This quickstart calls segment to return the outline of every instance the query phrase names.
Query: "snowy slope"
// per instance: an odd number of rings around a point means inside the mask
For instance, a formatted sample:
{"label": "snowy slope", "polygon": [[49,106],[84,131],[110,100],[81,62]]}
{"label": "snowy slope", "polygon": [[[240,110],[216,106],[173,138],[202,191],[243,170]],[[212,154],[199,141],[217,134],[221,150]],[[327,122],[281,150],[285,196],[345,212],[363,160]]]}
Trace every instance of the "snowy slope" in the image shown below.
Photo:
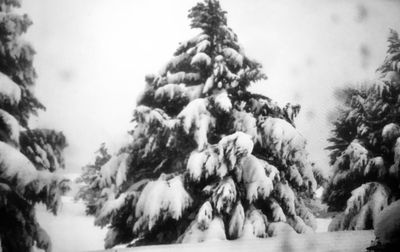
{"label": "snowy slope", "polygon": [[255,252],[259,251],[278,252],[287,252],[294,251],[301,252],[305,251],[310,252],[325,252],[335,252],[333,251],[350,252],[365,252],[370,243],[374,238],[373,231],[341,231],[343,232],[322,233],[298,235],[294,234],[285,236],[263,239],[259,239],[244,241],[220,241],[197,244],[184,244],[174,245],[152,246],[139,247],[128,249],[121,249],[103,250],[101,251],[118,252],[130,252],[159,251],[176,251],[174,252],[188,251],[192,252],[203,251],[233,252],[240,251],[250,251]]}

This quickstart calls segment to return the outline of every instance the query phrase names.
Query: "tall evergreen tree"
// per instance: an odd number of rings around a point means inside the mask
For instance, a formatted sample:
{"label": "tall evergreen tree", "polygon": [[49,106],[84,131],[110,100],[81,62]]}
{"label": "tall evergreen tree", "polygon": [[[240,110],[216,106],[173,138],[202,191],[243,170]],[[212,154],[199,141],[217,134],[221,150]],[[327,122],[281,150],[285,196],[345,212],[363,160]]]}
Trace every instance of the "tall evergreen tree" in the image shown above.
{"label": "tall evergreen tree", "polygon": [[44,203],[50,211],[56,213],[61,195],[69,188],[67,182],[55,172],[64,167],[62,152],[66,145],[66,139],[62,133],[45,129],[30,129],[28,123],[29,117],[45,107],[34,96],[33,90],[36,74],[33,65],[34,50],[31,45],[22,39],[21,35],[26,32],[31,23],[27,15],[20,15],[15,12],[15,8],[20,6],[20,0],[0,0],[0,251],[8,252],[15,251],[31,251],[33,245],[51,252],[51,244],[48,234],[40,227],[35,214],[35,203]]}
{"label": "tall evergreen tree", "polygon": [[236,35],[227,25],[226,12],[222,10],[217,0],[206,0],[195,5],[189,12],[192,28],[199,30],[199,34],[191,39],[180,44],[173,57],[158,74],[146,76],[146,87],[133,114],[134,129],[131,133],[133,141],[114,156],[101,168],[100,185],[105,202],[96,216],[96,224],[103,226],[110,224],[105,247],[110,248],[117,244],[128,243],[135,239],[134,245],[180,242],[199,242],[210,239],[235,239],[241,237],[262,237],[273,236],[286,232],[311,233],[316,225],[314,217],[303,200],[311,196],[317,185],[313,169],[305,149],[306,142],[302,135],[295,129],[293,121],[301,106],[288,104],[282,109],[268,97],[249,92],[248,87],[253,83],[267,78],[261,71],[261,65],[245,55]]}
{"label": "tall evergreen tree", "polygon": [[340,94],[343,98],[343,104],[340,108],[339,115],[334,124],[332,136],[329,140],[332,144],[329,148],[331,152],[330,156],[333,169],[333,175],[325,192],[324,199],[328,204],[331,210],[342,211],[333,221],[328,229],[332,230],[355,229],[371,229],[375,227],[378,214],[393,200],[399,198],[400,131],[400,95],[400,41],[397,32],[392,30],[388,40],[389,46],[386,58],[377,71],[379,76],[373,83],[366,83],[357,87],[350,87],[342,90]]}

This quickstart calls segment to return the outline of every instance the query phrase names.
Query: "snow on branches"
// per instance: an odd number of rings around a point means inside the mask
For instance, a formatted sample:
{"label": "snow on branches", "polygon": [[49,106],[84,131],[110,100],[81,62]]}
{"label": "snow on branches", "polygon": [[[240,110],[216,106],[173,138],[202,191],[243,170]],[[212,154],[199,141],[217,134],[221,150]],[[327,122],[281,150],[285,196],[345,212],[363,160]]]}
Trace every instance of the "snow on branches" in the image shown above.
{"label": "snow on branches", "polygon": [[207,109],[208,103],[207,99],[200,98],[192,101],[181,111],[177,117],[182,120],[183,128],[187,134],[193,134],[195,141],[196,141],[198,150],[202,150],[206,147],[208,143],[207,134],[210,129],[211,128],[215,127],[215,120]]}
{"label": "snow on branches", "polygon": [[278,203],[277,203],[275,199],[272,198],[270,202],[270,203],[269,207],[272,213],[272,221],[275,222],[286,222],[286,217],[282,209]]}
{"label": "snow on branches", "polygon": [[214,206],[218,214],[224,213],[229,214],[232,209],[234,204],[236,201],[237,197],[237,193],[235,184],[232,178],[230,177],[226,177],[226,178],[222,180],[214,191],[212,197],[212,201]]}
{"label": "snow on branches", "polygon": [[261,120],[260,129],[258,140],[262,148],[266,149],[269,152],[283,165],[288,168],[284,171],[288,176],[289,180],[299,187],[306,187],[313,191],[316,190],[317,183],[314,176],[311,163],[308,160],[307,153],[305,149],[306,141],[302,135],[288,122],[279,118],[266,117]]}
{"label": "snow on branches", "polygon": [[[113,215],[114,214],[125,205],[128,200],[136,196],[136,192],[130,192],[126,193],[122,193],[117,197],[110,197],[104,204],[101,208],[98,214],[96,215],[95,224],[100,226],[104,226],[108,221],[109,216]],[[112,194],[108,195],[111,196],[115,196]]]}
{"label": "snow on branches", "polygon": [[254,142],[255,142],[258,136],[257,127],[256,123],[257,121],[253,116],[251,113],[248,113],[244,111],[239,111],[235,109],[232,110],[232,115],[234,119],[233,126],[233,127],[236,131],[240,131],[245,133],[251,136]]}
{"label": "snow on branches", "polygon": [[295,163],[296,162],[302,162],[307,159],[303,156],[305,156],[305,149],[306,141],[302,135],[289,123],[283,119],[277,118],[267,117],[261,124],[261,133],[259,137],[259,141],[262,147],[265,148],[278,158],[283,161]]}
{"label": "snow on branches", "polygon": [[387,174],[387,169],[385,165],[384,159],[380,156],[376,156],[378,157],[371,158],[368,163],[364,170],[364,174],[363,175],[367,177],[372,177],[380,179],[384,179]]}
{"label": "snow on branches", "polygon": [[294,192],[286,181],[282,181],[280,182],[275,184],[274,187],[274,192],[276,196],[276,198],[280,201],[284,211],[290,215],[294,216],[295,214],[295,194]]}
{"label": "snow on branches", "polygon": [[59,169],[64,168],[64,159],[62,155],[62,151],[67,145],[66,139],[63,133],[52,130],[46,129],[34,129],[32,130],[27,130],[21,131],[20,136],[20,142],[21,152],[26,155],[35,166],[39,170],[43,170],[55,171]]}
{"label": "snow on branches", "polygon": [[206,53],[200,52],[193,57],[191,61],[191,65],[197,66],[195,65],[201,65],[210,66],[211,64],[211,59]]}
{"label": "snow on branches", "polygon": [[167,145],[171,144],[171,141],[174,136],[173,133],[178,122],[178,120],[170,118],[163,110],[159,109],[153,109],[147,106],[141,105],[135,109],[134,113],[133,120],[136,124],[134,129],[132,132],[132,137],[137,141],[135,144],[142,147],[139,154],[142,158],[146,158],[154,156],[158,152]]}
{"label": "snow on branches", "polygon": [[46,171],[37,171],[33,165],[22,153],[10,146],[0,141],[0,174],[1,178],[7,181],[13,181],[13,185],[22,196],[28,188],[28,184],[33,186],[32,190],[37,194],[46,186],[50,184],[56,177],[56,176]]}
{"label": "snow on branches", "polygon": [[244,158],[243,158],[240,164],[241,168],[242,177],[239,179],[242,179],[244,184],[246,187],[247,199],[250,203],[254,202],[258,198],[266,199],[270,194],[273,188],[272,180],[266,175],[265,166],[270,165],[265,161],[260,160],[252,155],[250,155]]}
{"label": "snow on branches", "polygon": [[400,126],[395,123],[390,123],[386,125],[385,125],[382,130],[382,138],[383,142],[388,143],[393,143],[399,136],[400,138]]}
{"label": "snow on branches", "polygon": [[168,180],[162,174],[158,180],[149,182],[144,188],[139,197],[136,206],[135,215],[137,220],[133,228],[134,232],[138,232],[142,230],[150,230],[160,221],[166,220],[168,218],[179,220],[184,212],[192,203],[192,199],[185,189],[184,189],[181,176],[174,177]]}
{"label": "snow on branches", "polygon": [[245,217],[244,209],[241,203],[239,202],[238,202],[233,210],[229,224],[228,232],[230,239],[236,239],[242,236],[244,227]]}
{"label": "snow on branches", "polygon": [[332,178],[331,183],[336,186],[337,185],[350,176],[352,176],[355,174],[364,174],[366,170],[370,170],[374,165],[373,161],[380,161],[376,159],[369,161],[369,154],[367,149],[361,145],[358,141],[354,140],[347,147],[336,160],[333,166],[335,173]]}
{"label": "snow on branches", "polygon": [[109,161],[102,166],[100,172],[101,175],[100,180],[100,185],[102,188],[105,187],[110,186],[115,183],[117,187],[121,186],[122,184],[126,179],[127,166],[128,166],[127,162],[129,155],[126,153],[121,153],[120,155],[116,155],[111,157]]}
{"label": "snow on branches", "polygon": [[19,195],[23,198],[28,195],[31,196],[36,196],[35,201],[38,202],[40,201],[46,204],[46,206],[54,212],[57,212],[58,204],[61,194],[65,192],[66,184],[67,181],[61,178],[56,174],[54,174],[46,170],[42,171],[38,171],[30,161],[29,159],[16,149],[0,141],[0,178],[4,181],[9,181],[8,185]]}
{"label": "snow on branches", "polygon": [[19,146],[20,126],[17,120],[12,115],[5,111],[1,109],[0,110],[0,124],[4,127],[0,128],[0,139],[1,141],[8,142],[13,145],[17,147]]}
{"label": "snow on branches", "polygon": [[211,146],[211,144],[208,148],[200,152],[195,150],[191,153],[187,163],[187,169],[189,173],[190,178],[194,181],[200,181],[201,178],[207,179],[211,176],[216,175],[219,173],[220,164],[217,146]]}
{"label": "snow on branches", "polygon": [[226,171],[222,168],[220,168],[220,176],[224,176],[227,172],[235,168],[236,164],[241,160],[241,158],[245,157],[251,154],[253,149],[253,142],[250,136],[242,132],[236,132],[236,133],[226,136],[221,139],[218,144],[219,154],[219,159],[222,164],[226,166]]}
{"label": "snow on branches", "polygon": [[244,224],[244,228],[242,239],[251,239],[255,237],[262,238],[267,237],[267,230],[266,230],[268,222],[267,218],[261,211],[254,208],[250,208],[247,212],[246,214],[246,218]]}
{"label": "snow on branches", "polygon": [[137,124],[134,133],[134,137],[147,136],[153,133],[154,130],[158,128],[162,130],[170,125],[168,123],[170,118],[162,110],[158,109],[153,109],[149,107],[141,105],[137,107],[134,111],[133,119]]}
{"label": "snow on branches", "polygon": [[21,96],[21,90],[19,86],[6,75],[0,72],[0,104],[8,103],[12,105],[12,106],[16,105],[20,102]]}
{"label": "snow on branches", "polygon": [[215,96],[215,100],[214,101],[217,109],[226,113],[228,113],[231,111],[232,107],[232,105],[231,100],[230,100],[226,91],[223,91],[221,92]]}
{"label": "snow on branches", "polygon": [[227,59],[229,63],[236,67],[242,67],[244,59],[244,56],[235,50],[235,49],[227,47],[223,49],[223,54]]}
{"label": "snow on branches", "polygon": [[393,165],[389,168],[389,173],[391,176],[391,177],[395,179],[399,182],[400,180],[400,137],[398,138],[397,138],[393,148],[394,156],[394,161]]}
{"label": "snow on branches", "polygon": [[158,88],[155,92],[154,98],[158,101],[160,102],[165,101],[170,101],[172,100],[186,98],[186,89],[184,85],[182,84],[165,84],[167,85]]}
{"label": "snow on branches", "polygon": [[348,229],[355,230],[371,229],[375,227],[376,221],[379,214],[389,203],[390,192],[389,188],[376,182],[370,182],[362,185],[351,192],[351,196],[347,202],[347,206],[344,212],[336,217],[329,226],[330,231],[344,230]]}
{"label": "snow on branches", "polygon": [[368,161],[368,151],[359,143],[355,141],[353,141],[347,148],[342,155],[348,157],[350,162],[349,165],[349,169],[357,171],[359,171],[363,170],[366,165]]}

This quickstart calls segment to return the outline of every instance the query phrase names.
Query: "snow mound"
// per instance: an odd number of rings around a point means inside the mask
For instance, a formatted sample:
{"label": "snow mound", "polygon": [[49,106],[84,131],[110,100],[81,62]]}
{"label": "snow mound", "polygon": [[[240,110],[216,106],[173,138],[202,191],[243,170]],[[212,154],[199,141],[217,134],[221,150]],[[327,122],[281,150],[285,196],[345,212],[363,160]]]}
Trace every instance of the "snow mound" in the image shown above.
{"label": "snow mound", "polygon": [[295,231],[300,234],[309,233],[313,233],[314,231],[312,228],[305,224],[305,223],[302,218],[298,216],[294,216],[287,219],[287,223],[291,226],[292,226]]}
{"label": "snow mound", "polygon": [[201,207],[198,212],[197,218],[197,224],[199,229],[202,230],[208,229],[213,218],[212,209],[212,207],[209,201],[206,201]]}
{"label": "snow mound", "polygon": [[389,244],[394,243],[399,244],[400,240],[400,200],[394,202],[384,209],[379,215],[377,219],[374,232],[376,236],[380,243],[385,244]]}
{"label": "snow mound", "polygon": [[292,234],[296,234],[295,230],[288,224],[284,222],[272,222],[274,223],[270,223],[268,226],[267,232],[269,237],[273,237],[277,236],[288,237],[288,235]]}
{"label": "snow mound", "polygon": [[182,236],[178,239],[178,242],[183,243],[193,243],[208,242],[226,240],[226,238],[223,220],[218,217],[214,217],[210,223],[208,228],[203,230],[199,228],[196,221],[193,221]]}

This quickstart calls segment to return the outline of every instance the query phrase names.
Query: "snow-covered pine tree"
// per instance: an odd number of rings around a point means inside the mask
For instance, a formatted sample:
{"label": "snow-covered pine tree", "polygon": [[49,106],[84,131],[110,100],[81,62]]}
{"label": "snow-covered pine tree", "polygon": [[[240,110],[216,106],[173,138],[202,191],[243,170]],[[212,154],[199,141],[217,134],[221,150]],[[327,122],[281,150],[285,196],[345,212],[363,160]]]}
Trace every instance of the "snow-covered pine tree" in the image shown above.
{"label": "snow-covered pine tree", "polygon": [[328,204],[331,210],[342,211],[332,222],[329,227],[330,231],[350,229],[371,229],[375,227],[377,216],[393,199],[399,199],[400,131],[400,99],[400,41],[397,32],[392,30],[388,40],[389,46],[386,57],[382,65],[377,69],[379,77],[372,83],[365,83],[359,87],[351,87],[341,90],[340,95],[343,99],[343,103],[339,111],[339,115],[334,124],[332,136],[329,140],[332,144],[329,148],[331,152],[330,156],[333,169],[333,174],[323,198]]}
{"label": "snow-covered pine tree", "polygon": [[111,157],[106,147],[105,143],[102,143],[100,147],[96,152],[96,156],[94,162],[83,167],[81,176],[77,180],[78,183],[83,183],[79,190],[75,196],[75,200],[81,199],[85,202],[87,215],[94,215],[97,210],[101,209],[102,203],[103,203],[101,195],[100,182],[100,170],[102,166],[108,162]]}
{"label": "snow-covered pine tree", "polygon": [[317,185],[313,169],[305,149],[306,142],[302,135],[295,129],[293,121],[301,106],[288,104],[283,108],[278,107],[270,98],[247,91],[250,84],[265,79],[260,64],[246,56],[238,41],[237,35],[227,25],[226,12],[222,10],[217,0],[205,0],[192,8],[189,12],[191,27],[199,31],[198,35],[180,44],[173,57],[158,74],[146,76],[146,88],[138,100],[133,115],[134,128],[131,132],[133,141],[114,156],[101,168],[101,189],[105,202],[96,217],[96,224],[110,227],[105,242],[105,248],[134,241],[132,245],[154,244],[180,242],[199,242],[212,239],[230,239],[273,236],[288,232],[312,232],[316,225],[314,217],[302,199],[312,196]]}
{"label": "snow-covered pine tree", "polygon": [[51,244],[49,236],[40,226],[36,219],[35,212],[35,203],[42,203],[55,214],[59,204],[60,195],[69,189],[68,182],[55,172],[64,166],[62,152],[66,145],[66,139],[62,133],[45,129],[30,129],[28,123],[29,117],[36,114],[39,109],[45,108],[35,97],[33,91],[36,75],[33,65],[34,50],[31,45],[22,39],[21,35],[26,32],[31,23],[27,15],[19,15],[13,9],[20,6],[20,0],[0,0],[0,251],[30,251],[35,246],[51,252]]}

